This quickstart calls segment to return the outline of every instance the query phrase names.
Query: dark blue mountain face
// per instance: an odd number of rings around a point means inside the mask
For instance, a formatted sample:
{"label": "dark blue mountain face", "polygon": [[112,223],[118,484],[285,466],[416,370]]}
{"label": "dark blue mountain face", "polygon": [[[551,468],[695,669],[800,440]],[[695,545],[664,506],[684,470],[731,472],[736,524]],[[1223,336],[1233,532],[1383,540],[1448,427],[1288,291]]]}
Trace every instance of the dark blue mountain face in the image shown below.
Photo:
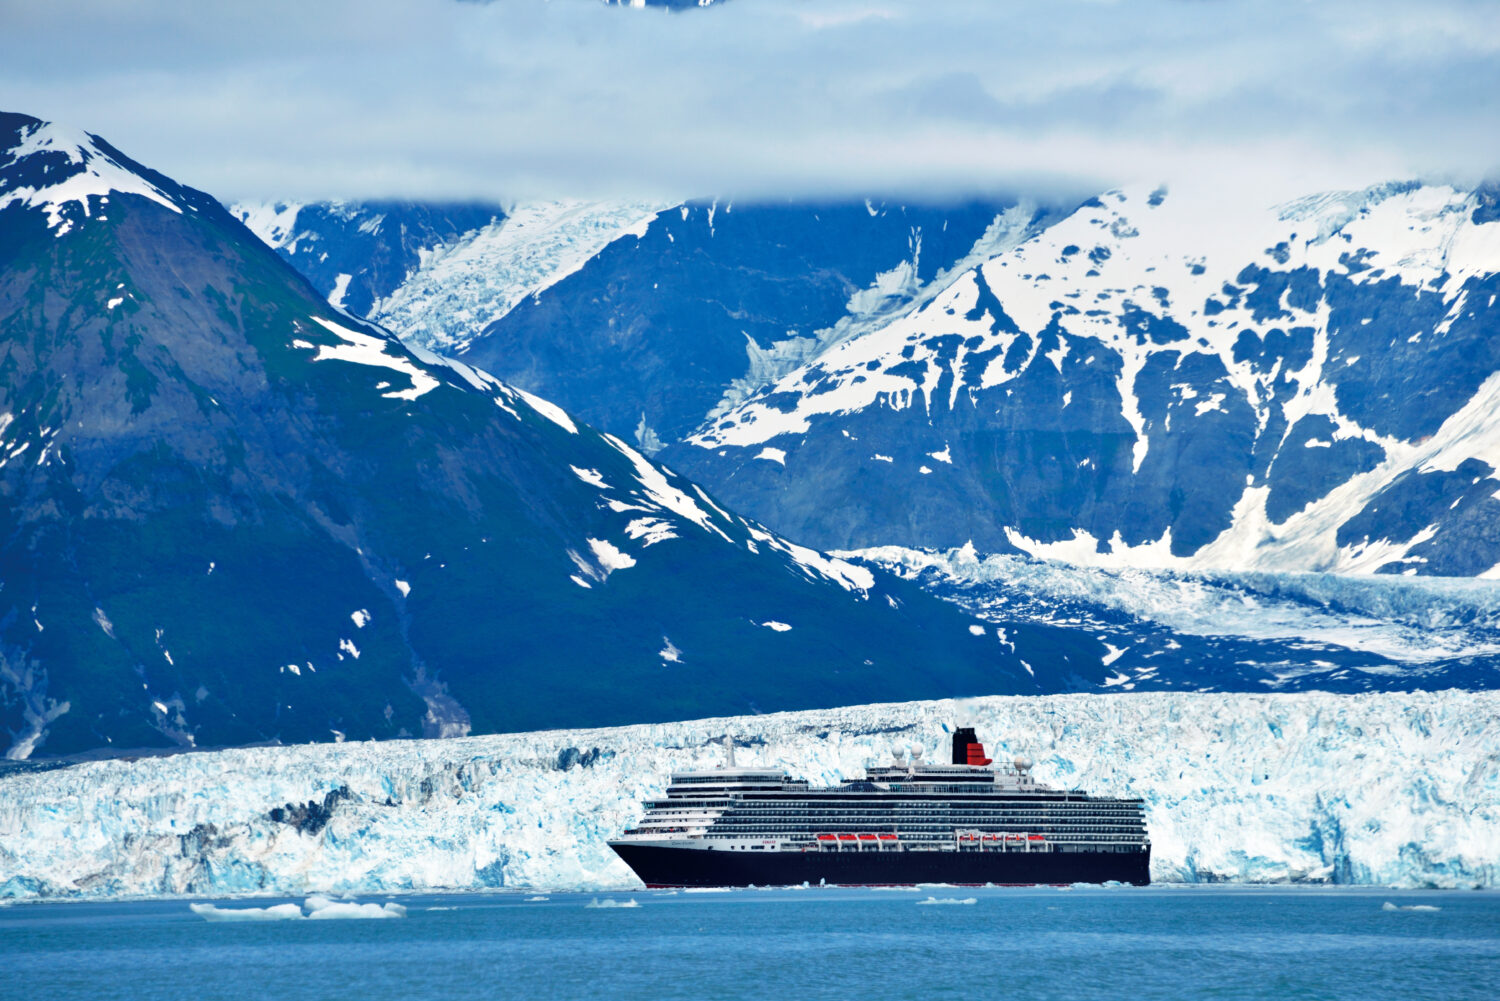
{"label": "dark blue mountain face", "polygon": [[729,393],[732,403],[840,337],[852,335],[851,320],[910,305],[928,283],[969,254],[1004,211],[1025,215],[1015,226],[1041,225],[1045,214],[1001,203],[975,203],[937,208],[889,203],[848,202],[835,204],[738,205],[695,203],[661,212],[643,236],[617,239],[577,272],[523,301],[471,343],[463,357],[525,388],[555,400],[599,426],[619,434],[637,435],[642,444],[675,442],[696,430]]}
{"label": "dark blue mountain face", "polygon": [[448,243],[466,233],[505,218],[500,205],[483,203],[425,203],[390,201],[306,204],[234,204],[227,207],[291,264],[321,293],[340,307],[358,316],[369,316],[374,305],[401,285],[419,264],[423,252]]}
{"label": "dark blue mountain face", "polygon": [[1103,681],[1097,640],[1045,625],[1021,627],[1006,646],[972,631],[973,617],[904,581],[798,547],[723,508],[709,494],[548,403],[465,366],[407,349],[385,331],[342,315],[211,198],[139,167],[98,139],[19,116],[0,117],[0,665],[0,719],[9,758],[139,747],[202,746],[582,726],[973,693],[1070,689]]}

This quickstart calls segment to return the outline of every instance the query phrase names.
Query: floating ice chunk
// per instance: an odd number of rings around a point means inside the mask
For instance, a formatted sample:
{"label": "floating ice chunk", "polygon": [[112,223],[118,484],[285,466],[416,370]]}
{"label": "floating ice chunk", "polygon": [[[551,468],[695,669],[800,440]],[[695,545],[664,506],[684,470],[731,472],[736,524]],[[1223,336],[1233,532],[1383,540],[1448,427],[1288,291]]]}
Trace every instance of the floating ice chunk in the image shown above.
{"label": "floating ice chunk", "polygon": [[930,896],[925,899],[916,902],[918,906],[941,905],[975,905],[978,899],[973,897],[963,898],[938,898]]}
{"label": "floating ice chunk", "polygon": [[[406,908],[402,905],[388,902],[384,904],[340,902],[326,901],[326,897],[321,899],[326,902],[311,910],[307,917],[313,920],[348,919],[377,919],[402,918],[406,916]],[[311,905],[312,901],[320,898],[309,898],[308,904]]]}
{"label": "floating ice chunk", "polygon": [[550,900],[550,897],[543,895],[535,895],[525,898],[526,902],[542,902]]}
{"label": "floating ice chunk", "polygon": [[1382,906],[1382,911],[1391,912],[1402,911],[1436,913],[1442,909],[1438,906],[1430,905],[1397,905],[1389,901],[1385,901]]}
{"label": "floating ice chunk", "polygon": [[590,909],[615,909],[636,908],[640,906],[639,901],[633,899],[618,901],[611,898],[595,898],[583,906]]}
{"label": "floating ice chunk", "polygon": [[192,903],[188,906],[192,912],[208,921],[220,922],[297,920],[303,917],[301,907],[293,902],[265,907],[233,908],[221,908],[209,903]]}

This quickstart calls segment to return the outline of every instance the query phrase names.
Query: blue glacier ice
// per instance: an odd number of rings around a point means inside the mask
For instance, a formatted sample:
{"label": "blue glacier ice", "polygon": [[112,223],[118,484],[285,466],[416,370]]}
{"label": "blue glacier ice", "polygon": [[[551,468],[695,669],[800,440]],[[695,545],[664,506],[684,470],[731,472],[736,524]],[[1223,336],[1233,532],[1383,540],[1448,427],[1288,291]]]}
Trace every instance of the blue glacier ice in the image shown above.
{"label": "blue glacier ice", "polygon": [[605,842],[641,816],[640,799],[661,793],[669,771],[722,763],[724,734],[737,739],[739,764],[778,767],[817,783],[839,782],[895,751],[938,752],[954,724],[974,725],[1000,754],[1030,756],[1042,783],[1145,798],[1156,882],[1248,881],[1454,887],[1495,886],[1500,878],[1500,692],[1443,691],[1352,694],[1131,693],[988,698],[894,704],[611,728],[427,740],[266,747],[91,762],[0,777],[0,898],[99,898],[124,895],[374,893],[443,888],[613,889],[639,885]]}

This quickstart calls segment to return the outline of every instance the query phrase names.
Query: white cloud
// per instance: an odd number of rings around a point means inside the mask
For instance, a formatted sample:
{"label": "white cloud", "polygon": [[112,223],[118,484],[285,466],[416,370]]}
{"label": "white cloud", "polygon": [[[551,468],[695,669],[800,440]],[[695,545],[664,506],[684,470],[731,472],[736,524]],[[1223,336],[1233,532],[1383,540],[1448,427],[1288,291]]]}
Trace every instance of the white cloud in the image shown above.
{"label": "white cloud", "polygon": [[1008,4],[971,0],[946,3],[740,0],[682,14],[608,7],[591,0],[512,0],[488,5],[437,0],[268,0],[253,5],[111,0],[0,0],[0,94],[11,109],[98,131],[135,157],[223,197],[633,195],[907,193],[1101,185],[1210,173],[1285,176],[1289,187],[1360,184],[1387,177],[1437,173],[1476,176],[1500,165],[1500,35],[1486,4],[1176,2]]}

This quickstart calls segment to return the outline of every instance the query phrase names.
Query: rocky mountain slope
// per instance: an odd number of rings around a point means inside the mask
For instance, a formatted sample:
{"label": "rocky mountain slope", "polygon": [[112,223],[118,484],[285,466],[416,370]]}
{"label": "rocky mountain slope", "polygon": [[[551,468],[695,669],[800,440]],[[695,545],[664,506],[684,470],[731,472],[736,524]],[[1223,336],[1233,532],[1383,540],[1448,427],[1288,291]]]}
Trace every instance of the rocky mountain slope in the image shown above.
{"label": "rocky mountain slope", "polygon": [[466,365],[406,347],[384,331],[337,310],[211,198],[137,164],[99,138],[15,114],[0,121],[0,711],[10,758],[93,750],[448,734],[653,719],[932,695],[1088,686],[1103,679],[1098,640],[1044,626],[1011,632],[1003,643],[970,616],[903,581],[802,548],[727,510],[701,489],[548,403]]}
{"label": "rocky mountain slope", "polygon": [[[1069,212],[1000,203],[931,209],[869,202],[816,206],[588,206],[592,240],[552,239],[546,267],[506,264],[537,256],[481,239],[446,268],[425,267],[391,293],[389,320],[417,343],[445,345],[565,404],[692,474],[768,524],[832,549],[895,545],[1031,554],[1091,565],[1196,571],[1249,570],[1483,576],[1500,566],[1495,390],[1500,217],[1494,192],[1405,183],[1272,204],[1244,192],[1205,187],[1110,192]],[[463,337],[442,330],[451,315]]]}
{"label": "rocky mountain slope", "polygon": [[[830,346],[890,321],[936,294],[956,275],[1024,239],[1049,217],[1037,205],[982,202],[933,207],[852,199],[841,202],[770,204],[548,201],[514,204],[505,216],[458,233],[434,230],[428,221],[442,206],[387,206],[235,204],[230,209],[335,303],[383,324],[414,344],[460,358],[551,400],[650,452],[687,436],[717,415]],[[374,282],[359,258],[391,259],[418,234],[426,234],[405,275],[388,268]],[[368,303],[356,293],[369,284],[375,291]]]}

